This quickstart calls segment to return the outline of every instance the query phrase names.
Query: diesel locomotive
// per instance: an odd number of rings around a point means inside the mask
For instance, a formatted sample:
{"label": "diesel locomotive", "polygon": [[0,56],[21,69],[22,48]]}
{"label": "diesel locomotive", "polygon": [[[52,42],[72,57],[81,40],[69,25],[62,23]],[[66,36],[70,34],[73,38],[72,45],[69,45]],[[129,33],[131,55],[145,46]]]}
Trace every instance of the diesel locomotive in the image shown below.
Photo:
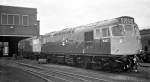
{"label": "diesel locomotive", "polygon": [[37,58],[37,59],[41,58],[45,58],[49,62],[61,63],[66,64],[80,66],[84,68],[100,69],[118,71],[125,71],[137,69],[138,64],[137,63],[137,59],[136,55],[140,54],[140,51],[142,47],[140,38],[141,39],[138,27],[134,20],[134,18],[129,16],[123,16],[117,18],[100,21],[93,23],[76,27],[64,29],[60,31],[52,32],[42,36],[31,38],[24,40],[20,41],[19,45],[19,49],[20,53],[22,53],[24,57],[29,58]]}

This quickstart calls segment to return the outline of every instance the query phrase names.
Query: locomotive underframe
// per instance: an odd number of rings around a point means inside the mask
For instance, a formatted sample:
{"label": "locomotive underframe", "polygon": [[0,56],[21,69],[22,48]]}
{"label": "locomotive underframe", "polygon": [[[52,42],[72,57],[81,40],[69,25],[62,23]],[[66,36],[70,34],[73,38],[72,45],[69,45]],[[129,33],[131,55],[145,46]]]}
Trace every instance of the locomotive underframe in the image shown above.
{"label": "locomotive underframe", "polygon": [[83,68],[94,69],[99,70],[99,69],[103,70],[116,71],[123,71],[136,70],[138,65],[135,59],[135,55],[129,55],[125,56],[121,55],[98,55],[82,54],[70,54],[66,53],[68,54],[62,53],[64,54],[48,53],[50,54],[42,53],[36,53],[24,52],[23,57],[29,58],[32,59],[47,59],[47,62],[50,63],[54,63],[65,64],[69,65],[78,66]]}

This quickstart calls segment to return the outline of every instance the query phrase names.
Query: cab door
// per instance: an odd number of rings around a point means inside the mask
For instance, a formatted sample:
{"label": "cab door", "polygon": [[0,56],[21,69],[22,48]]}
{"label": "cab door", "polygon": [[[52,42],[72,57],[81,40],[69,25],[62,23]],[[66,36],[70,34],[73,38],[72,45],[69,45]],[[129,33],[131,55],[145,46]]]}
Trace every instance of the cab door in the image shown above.
{"label": "cab door", "polygon": [[101,46],[100,44],[101,48],[101,50],[102,54],[107,55],[111,53],[111,46],[109,45],[111,45],[110,41],[111,43],[110,38],[110,32],[109,27],[103,27],[105,28],[101,28],[101,32],[102,38],[101,36],[100,42]]}
{"label": "cab door", "polygon": [[94,44],[93,46],[94,36],[93,32],[94,34],[93,30],[91,31],[85,32],[84,35],[84,45],[85,53],[93,53],[93,52],[94,48],[93,50]]}

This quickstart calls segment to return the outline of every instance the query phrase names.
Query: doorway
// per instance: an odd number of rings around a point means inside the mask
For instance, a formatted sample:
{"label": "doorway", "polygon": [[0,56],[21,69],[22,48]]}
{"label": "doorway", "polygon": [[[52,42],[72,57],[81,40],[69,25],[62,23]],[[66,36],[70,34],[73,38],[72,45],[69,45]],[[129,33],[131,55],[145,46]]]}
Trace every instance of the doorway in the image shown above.
{"label": "doorway", "polygon": [[7,42],[0,42],[0,56],[8,56],[9,54],[9,45],[8,47],[9,43]]}

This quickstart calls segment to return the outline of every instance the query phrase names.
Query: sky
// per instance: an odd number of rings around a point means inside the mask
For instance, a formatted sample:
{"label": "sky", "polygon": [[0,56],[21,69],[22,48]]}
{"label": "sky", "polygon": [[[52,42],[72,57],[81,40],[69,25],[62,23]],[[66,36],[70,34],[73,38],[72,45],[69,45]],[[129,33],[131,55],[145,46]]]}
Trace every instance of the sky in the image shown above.
{"label": "sky", "polygon": [[40,20],[40,34],[44,34],[55,31],[58,31],[62,29],[76,27],[76,26],[85,25],[91,23],[108,19],[110,19],[122,16],[130,16],[135,18],[135,22],[138,24],[140,29],[146,29],[150,28],[150,0],[0,0],[0,5],[14,6],[29,7],[33,8],[37,8],[37,12],[38,20]]}

